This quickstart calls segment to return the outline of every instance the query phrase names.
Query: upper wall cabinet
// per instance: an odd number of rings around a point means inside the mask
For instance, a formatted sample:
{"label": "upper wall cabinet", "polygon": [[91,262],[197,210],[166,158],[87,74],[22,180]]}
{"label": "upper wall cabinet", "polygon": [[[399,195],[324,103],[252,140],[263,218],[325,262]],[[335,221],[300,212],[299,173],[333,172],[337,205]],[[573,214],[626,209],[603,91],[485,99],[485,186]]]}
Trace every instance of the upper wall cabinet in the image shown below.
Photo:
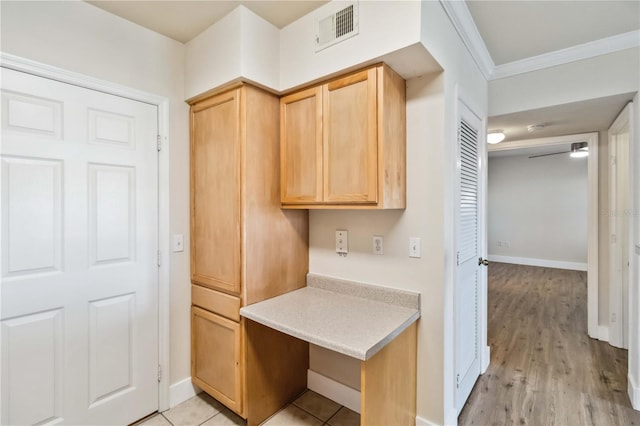
{"label": "upper wall cabinet", "polygon": [[405,81],[386,65],[378,65],[281,98],[281,201],[284,208],[325,209],[397,209],[406,207],[405,173],[406,155],[405,128]]}

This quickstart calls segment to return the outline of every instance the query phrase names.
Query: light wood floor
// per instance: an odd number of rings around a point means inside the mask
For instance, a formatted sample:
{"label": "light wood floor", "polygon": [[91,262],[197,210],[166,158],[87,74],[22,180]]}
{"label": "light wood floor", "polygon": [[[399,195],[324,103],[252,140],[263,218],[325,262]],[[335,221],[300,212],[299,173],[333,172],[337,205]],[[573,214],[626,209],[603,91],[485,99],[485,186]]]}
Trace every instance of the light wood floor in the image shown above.
{"label": "light wood floor", "polygon": [[640,412],[632,410],[627,394],[627,352],[587,337],[587,287],[586,272],[493,263],[489,266],[488,319],[488,338],[491,349],[491,363],[486,373],[479,378],[459,418],[459,425],[509,425],[513,424],[550,425],[640,425]]}

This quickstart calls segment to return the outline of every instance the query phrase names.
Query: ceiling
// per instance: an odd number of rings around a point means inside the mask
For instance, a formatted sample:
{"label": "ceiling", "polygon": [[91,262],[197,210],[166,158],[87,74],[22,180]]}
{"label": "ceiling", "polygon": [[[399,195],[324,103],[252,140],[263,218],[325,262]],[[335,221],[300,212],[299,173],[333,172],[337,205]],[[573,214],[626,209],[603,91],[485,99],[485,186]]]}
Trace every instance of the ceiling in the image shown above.
{"label": "ceiling", "polygon": [[[609,0],[535,1],[517,0],[503,1],[467,0],[466,4],[494,63],[500,65],[594,41],[640,29],[640,0],[625,1]],[[238,0],[234,1],[208,0],[193,1],[189,0],[112,1],[98,0],[89,3],[157,32],[184,43],[190,40],[223,17],[241,3],[277,27],[281,28],[319,7],[328,1],[293,0],[285,1],[259,0]],[[507,135],[505,142],[542,137],[606,130],[627,102],[633,98],[633,93],[493,117],[489,117],[488,129],[503,129]],[[531,124],[546,124],[545,130],[529,134],[526,127]]]}
{"label": "ceiling", "polygon": [[618,1],[610,0],[588,1],[502,1],[466,0],[467,6],[494,63],[499,65],[555,51],[640,29],[640,1]]}
{"label": "ceiling", "polygon": [[[520,140],[607,130],[627,103],[633,99],[634,93],[623,94],[584,101],[490,117],[488,121],[488,130],[502,130],[506,136],[505,140],[502,144]],[[541,130],[530,133],[526,127],[535,124],[541,124],[546,126]]]}
{"label": "ceiling", "polygon": [[225,16],[240,4],[245,6],[280,29],[329,1],[302,0],[304,1],[244,0],[229,1],[219,0],[174,0],[166,1],[162,0],[138,1],[99,0],[86,2],[180,42],[185,43]]}

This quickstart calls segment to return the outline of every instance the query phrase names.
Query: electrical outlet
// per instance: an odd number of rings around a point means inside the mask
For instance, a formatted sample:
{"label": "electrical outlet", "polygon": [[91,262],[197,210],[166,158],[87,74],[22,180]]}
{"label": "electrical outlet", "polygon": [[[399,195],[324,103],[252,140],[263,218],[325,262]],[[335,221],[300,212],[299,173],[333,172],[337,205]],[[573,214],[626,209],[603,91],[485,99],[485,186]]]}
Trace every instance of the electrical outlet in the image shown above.
{"label": "electrical outlet", "polygon": [[375,236],[374,234],[373,239],[373,254],[378,255],[382,255],[384,254],[383,241],[383,236]]}
{"label": "electrical outlet", "polygon": [[348,254],[348,230],[336,230],[335,237],[336,251],[340,256]]}

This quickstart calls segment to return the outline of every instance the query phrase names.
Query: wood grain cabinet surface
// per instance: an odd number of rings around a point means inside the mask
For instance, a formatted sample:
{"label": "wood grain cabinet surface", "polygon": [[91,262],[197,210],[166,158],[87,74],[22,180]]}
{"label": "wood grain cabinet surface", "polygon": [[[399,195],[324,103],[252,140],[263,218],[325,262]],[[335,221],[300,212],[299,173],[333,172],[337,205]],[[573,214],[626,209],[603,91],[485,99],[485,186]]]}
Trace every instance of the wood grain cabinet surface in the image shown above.
{"label": "wood grain cabinet surface", "polygon": [[[209,394],[246,419],[250,425],[259,423],[305,390],[308,365],[308,344],[288,336],[278,345],[261,345],[257,351],[254,342],[265,340],[265,330],[249,326],[239,315],[239,308],[303,287],[308,269],[308,211],[281,210],[279,163],[279,97],[247,84],[239,84],[191,103],[190,121],[191,211],[192,354],[192,380]],[[284,360],[289,367],[275,378],[260,370],[269,366],[269,359]],[[282,352],[282,345],[295,349]]]}
{"label": "wood grain cabinet surface", "polygon": [[284,208],[305,208],[397,209],[406,207],[406,106],[405,81],[389,67],[382,64],[283,97],[280,102],[281,114],[281,201]]}

